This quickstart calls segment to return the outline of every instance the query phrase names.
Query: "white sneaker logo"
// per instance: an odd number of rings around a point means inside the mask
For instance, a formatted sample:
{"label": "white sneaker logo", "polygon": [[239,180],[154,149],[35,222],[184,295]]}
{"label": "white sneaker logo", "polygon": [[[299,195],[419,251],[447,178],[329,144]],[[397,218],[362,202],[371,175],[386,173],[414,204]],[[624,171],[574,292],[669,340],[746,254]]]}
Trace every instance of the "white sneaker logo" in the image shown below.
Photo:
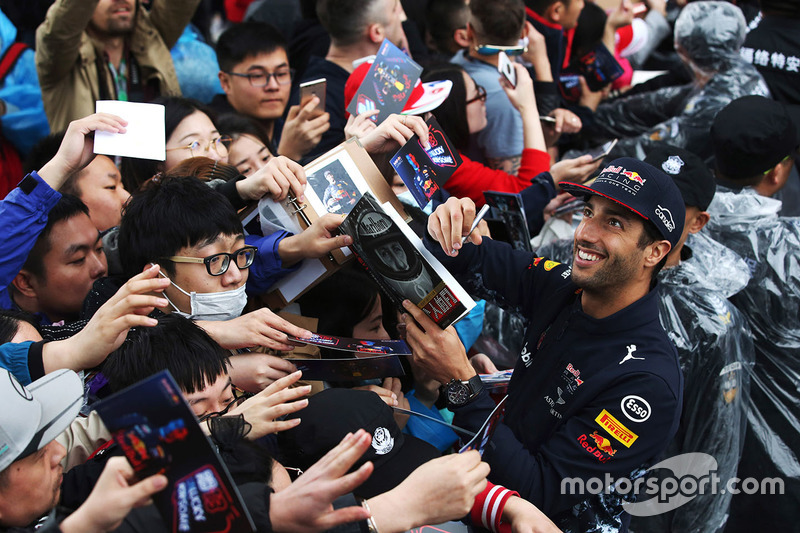
{"label": "white sneaker logo", "polygon": [[639,360],[643,360],[646,358],[635,357],[633,356],[633,352],[637,349],[636,345],[631,344],[626,347],[628,351],[627,355],[617,364],[621,364],[620,365],[625,362],[632,359]]}

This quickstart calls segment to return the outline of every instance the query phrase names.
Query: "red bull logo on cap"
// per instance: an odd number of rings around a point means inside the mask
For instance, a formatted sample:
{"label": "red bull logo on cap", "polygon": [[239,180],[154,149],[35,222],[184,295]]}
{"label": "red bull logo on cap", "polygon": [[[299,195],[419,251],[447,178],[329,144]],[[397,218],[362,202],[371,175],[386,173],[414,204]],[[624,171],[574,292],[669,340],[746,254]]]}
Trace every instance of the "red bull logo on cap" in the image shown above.
{"label": "red bull logo on cap", "polygon": [[624,176],[630,180],[634,181],[641,185],[645,184],[646,179],[640,176],[640,174],[634,171],[627,170],[621,166],[609,166],[604,168],[601,174],[606,172],[615,173]]}

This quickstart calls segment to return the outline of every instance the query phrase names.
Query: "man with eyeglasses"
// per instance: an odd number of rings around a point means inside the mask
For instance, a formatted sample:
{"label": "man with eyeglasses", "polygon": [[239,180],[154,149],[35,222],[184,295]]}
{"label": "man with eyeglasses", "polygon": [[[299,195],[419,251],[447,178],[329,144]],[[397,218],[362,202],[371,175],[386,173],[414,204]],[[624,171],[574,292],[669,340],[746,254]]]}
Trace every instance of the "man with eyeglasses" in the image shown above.
{"label": "man with eyeglasses", "polygon": [[64,131],[70,121],[82,118],[94,112],[96,100],[149,101],[160,95],[180,95],[181,91],[169,50],[177,41],[201,0],[154,0],[149,10],[142,9],[137,0],[57,0],[48,11],[46,19],[37,29],[35,58],[45,111],[52,131]]}
{"label": "man with eyeglasses", "polygon": [[171,280],[164,294],[169,303],[165,311],[192,318],[218,343],[226,349],[247,352],[231,356],[231,374],[234,384],[247,391],[256,392],[295,369],[293,365],[277,357],[245,350],[255,346],[287,351],[293,347],[287,343],[287,334],[301,337],[310,335],[309,331],[295,326],[264,308],[243,314],[249,295],[263,294],[278,278],[294,270],[304,258],[319,258],[332,250],[352,243],[351,237],[334,235],[342,217],[331,214],[325,215],[297,236],[281,231],[266,237],[244,236],[241,222],[226,198],[195,178],[170,174],[133,196],[127,206],[120,225],[119,244],[121,261],[127,278],[156,263],[162,267],[162,275]]}
{"label": "man with eyeglasses", "polygon": [[302,107],[298,105],[290,107],[285,118],[294,73],[290,67],[287,52],[288,44],[279,30],[269,24],[257,22],[247,22],[230,27],[220,37],[216,46],[217,58],[220,66],[219,79],[225,94],[217,95],[209,105],[219,113],[234,112],[257,119],[270,140],[270,149],[272,153],[299,160],[318,144],[323,134],[329,127],[329,115],[316,109],[317,100],[313,100]]}

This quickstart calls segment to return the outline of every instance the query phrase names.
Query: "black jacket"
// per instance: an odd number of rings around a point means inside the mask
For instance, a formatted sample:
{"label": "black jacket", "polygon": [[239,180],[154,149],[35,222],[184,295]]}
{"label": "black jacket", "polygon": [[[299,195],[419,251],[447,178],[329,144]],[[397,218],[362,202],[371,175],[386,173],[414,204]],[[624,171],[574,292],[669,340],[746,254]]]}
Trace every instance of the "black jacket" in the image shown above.
{"label": "black jacket", "polygon": [[[607,472],[614,478],[626,477],[658,456],[676,432],[680,415],[683,382],[676,351],[659,322],[657,289],[606,319],[594,319],[582,311],[578,287],[571,282],[571,270],[568,266],[511,249],[508,245],[487,239],[480,246],[466,245],[457,258],[445,257],[438,245],[428,238],[426,244],[458,279],[468,279],[471,272],[477,272],[484,286],[502,296],[507,304],[517,307],[528,320],[523,350],[511,380],[504,424],[500,424],[484,457],[492,467],[491,480],[515,490],[537,506],[566,531],[626,529],[627,520],[619,495],[573,495],[561,485],[564,478],[604,478]],[[476,432],[494,405],[485,391],[476,400],[456,411],[455,423]]]}

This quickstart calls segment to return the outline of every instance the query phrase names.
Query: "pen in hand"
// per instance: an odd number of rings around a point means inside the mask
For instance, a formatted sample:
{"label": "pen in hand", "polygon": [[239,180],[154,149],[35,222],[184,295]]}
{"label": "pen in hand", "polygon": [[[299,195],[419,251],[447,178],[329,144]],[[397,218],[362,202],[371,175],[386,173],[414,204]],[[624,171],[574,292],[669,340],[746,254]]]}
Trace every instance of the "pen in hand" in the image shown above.
{"label": "pen in hand", "polygon": [[475,218],[472,224],[468,233],[462,238],[461,245],[463,246],[466,242],[469,236],[477,227],[479,223],[485,216],[488,212],[490,207],[487,203],[481,209]]}

